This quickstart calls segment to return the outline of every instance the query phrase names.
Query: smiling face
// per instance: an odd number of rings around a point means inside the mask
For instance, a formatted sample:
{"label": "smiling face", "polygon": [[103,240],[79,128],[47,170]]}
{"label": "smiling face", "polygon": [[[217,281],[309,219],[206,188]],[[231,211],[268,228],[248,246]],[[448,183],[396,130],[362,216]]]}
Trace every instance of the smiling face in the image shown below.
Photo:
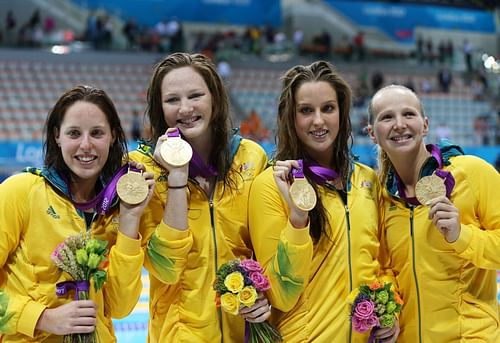
{"label": "smiling face", "polygon": [[424,137],[428,134],[428,119],[424,116],[420,102],[414,93],[404,87],[390,86],[376,93],[371,102],[371,122],[369,128],[369,133],[374,143],[378,144],[388,155],[391,159],[402,156],[407,156],[409,153],[416,154],[423,149],[425,151]]}
{"label": "smiling face", "polygon": [[295,125],[297,136],[304,146],[308,154],[319,163],[326,166],[330,166],[335,141],[339,132],[339,125],[340,119],[339,106],[337,98],[337,93],[328,82],[320,81],[318,82],[307,82],[302,84],[297,90],[295,96],[296,104]]}
{"label": "smiling face", "polygon": [[161,86],[162,107],[166,123],[170,127],[178,127],[186,139],[192,143],[195,141],[207,142],[211,141],[211,134],[210,125],[212,117],[212,96],[202,76],[191,67],[183,67],[174,69],[167,73],[163,79]]}
{"label": "smiling face", "polygon": [[59,129],[55,133],[55,140],[60,147],[63,159],[65,163],[72,173],[73,182],[95,183],[108,159],[110,147],[115,140],[114,134],[112,131],[106,116],[99,107],[92,103],[84,101],[77,101],[69,107],[65,113]]}

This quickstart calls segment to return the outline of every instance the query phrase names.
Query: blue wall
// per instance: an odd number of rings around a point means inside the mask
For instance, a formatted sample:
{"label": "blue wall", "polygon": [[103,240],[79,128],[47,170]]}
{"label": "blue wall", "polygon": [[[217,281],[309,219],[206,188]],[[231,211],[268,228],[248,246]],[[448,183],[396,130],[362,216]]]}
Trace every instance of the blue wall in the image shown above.
{"label": "blue wall", "polygon": [[326,0],[331,6],[360,26],[377,27],[394,39],[403,43],[414,43],[414,31],[416,27],[423,27],[440,29],[469,31],[481,33],[494,34],[496,30],[495,20],[493,14],[485,11],[438,6],[409,4],[392,4],[380,2],[366,1],[348,1]]}
{"label": "blue wall", "polygon": [[153,26],[161,20],[175,17],[181,21],[227,24],[242,25],[262,25],[269,24],[277,27],[281,25],[281,0],[125,0],[72,0],[80,6],[88,6],[89,9],[97,9],[101,8],[105,9],[110,13],[118,15],[124,19],[135,18],[138,23],[148,26]]}

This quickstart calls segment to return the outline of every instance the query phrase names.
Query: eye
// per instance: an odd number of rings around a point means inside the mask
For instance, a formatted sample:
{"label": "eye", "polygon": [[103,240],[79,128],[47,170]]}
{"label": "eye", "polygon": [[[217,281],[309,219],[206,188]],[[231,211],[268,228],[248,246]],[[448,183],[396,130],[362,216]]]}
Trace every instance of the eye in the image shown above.
{"label": "eye", "polygon": [[404,113],[404,116],[407,117],[412,117],[416,115],[414,112],[413,112],[408,111]]}
{"label": "eye", "polygon": [[313,109],[311,107],[303,106],[305,107],[301,107],[298,109],[298,113],[305,114],[303,115],[309,114],[313,112]]}
{"label": "eye", "polygon": [[194,99],[199,98],[205,95],[206,94],[199,92],[201,93],[194,93],[188,97],[190,98],[188,99]]}
{"label": "eye", "polygon": [[91,131],[91,136],[96,137],[103,137],[101,136],[105,135],[105,131],[103,129],[99,128],[96,128]]}
{"label": "eye", "polygon": [[168,97],[163,101],[170,104],[179,101],[179,97]]}
{"label": "eye", "polygon": [[392,115],[388,114],[384,114],[380,116],[378,120],[379,121],[390,121],[392,119]]}
{"label": "eye", "polygon": [[336,107],[337,106],[330,104],[325,105],[322,109],[322,111],[325,113],[330,113],[335,111]]}
{"label": "eye", "polygon": [[71,130],[67,132],[66,135],[72,138],[76,138],[80,136],[80,132],[77,130]]}

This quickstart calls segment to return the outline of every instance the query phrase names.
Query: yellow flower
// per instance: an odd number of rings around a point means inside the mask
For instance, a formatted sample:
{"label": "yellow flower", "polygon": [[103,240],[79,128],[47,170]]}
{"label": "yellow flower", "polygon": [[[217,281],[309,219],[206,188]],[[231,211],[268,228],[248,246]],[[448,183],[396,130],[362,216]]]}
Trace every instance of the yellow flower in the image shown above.
{"label": "yellow flower", "polygon": [[244,285],[244,280],[243,275],[239,272],[234,272],[227,275],[224,281],[224,284],[229,291],[233,293],[237,293],[241,291],[243,289]]}
{"label": "yellow flower", "polygon": [[349,305],[353,303],[358,295],[360,291],[359,292],[359,288],[355,288],[349,295],[347,299],[347,301]]}
{"label": "yellow flower", "polygon": [[237,315],[239,311],[239,302],[237,296],[229,292],[224,294],[220,297],[221,305],[221,306],[224,310],[225,311],[234,315]]}
{"label": "yellow flower", "polygon": [[255,288],[251,286],[245,286],[237,296],[239,300],[244,306],[251,307],[255,303],[257,296],[257,292]]}

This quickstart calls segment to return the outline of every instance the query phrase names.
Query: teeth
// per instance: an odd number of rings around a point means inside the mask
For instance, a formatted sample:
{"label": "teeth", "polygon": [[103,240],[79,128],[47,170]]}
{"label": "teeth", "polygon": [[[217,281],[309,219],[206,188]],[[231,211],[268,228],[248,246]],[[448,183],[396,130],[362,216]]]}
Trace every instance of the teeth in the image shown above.
{"label": "teeth", "polygon": [[196,121],[197,117],[193,117],[195,116],[185,119],[179,120],[180,123],[187,124],[191,123],[195,121]]}
{"label": "teeth", "polygon": [[78,157],[79,160],[83,162],[89,162],[95,159],[93,158],[95,157]]}
{"label": "teeth", "polygon": [[319,130],[317,131],[312,131],[311,134],[315,136],[319,136],[318,137],[323,135],[327,133],[327,130]]}

